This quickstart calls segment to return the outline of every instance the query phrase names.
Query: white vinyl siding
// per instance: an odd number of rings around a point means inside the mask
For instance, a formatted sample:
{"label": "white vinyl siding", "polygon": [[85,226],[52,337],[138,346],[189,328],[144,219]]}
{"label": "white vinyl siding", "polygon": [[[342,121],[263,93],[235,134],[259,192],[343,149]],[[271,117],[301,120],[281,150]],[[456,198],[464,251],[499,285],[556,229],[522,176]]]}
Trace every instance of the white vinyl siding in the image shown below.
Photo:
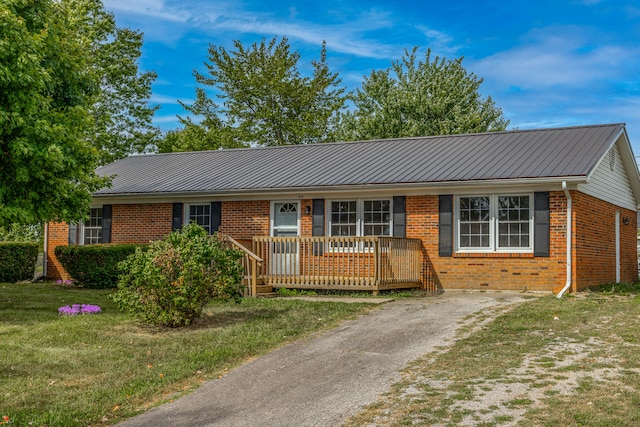
{"label": "white vinyl siding", "polygon": [[606,154],[591,176],[588,183],[578,185],[578,190],[584,193],[618,206],[636,211],[636,203],[627,173],[626,169],[623,163],[617,143],[611,149],[615,155],[613,163],[613,170],[611,169],[610,152]]}

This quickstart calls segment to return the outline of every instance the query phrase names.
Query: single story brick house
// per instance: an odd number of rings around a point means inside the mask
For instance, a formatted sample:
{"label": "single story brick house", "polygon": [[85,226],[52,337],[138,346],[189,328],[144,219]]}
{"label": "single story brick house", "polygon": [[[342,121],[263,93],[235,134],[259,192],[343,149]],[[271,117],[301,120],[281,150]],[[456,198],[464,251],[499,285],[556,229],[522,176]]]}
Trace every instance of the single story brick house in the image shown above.
{"label": "single story brick house", "polygon": [[131,156],[97,169],[100,175],[113,176],[113,185],[94,193],[90,220],[78,225],[48,223],[46,232],[47,276],[52,279],[68,277],[53,253],[57,245],[107,243],[148,243],[193,220],[211,232],[219,231],[241,243],[262,261],[260,276],[275,287],[340,289],[381,289],[418,286],[431,290],[460,288],[553,291],[576,291],[598,284],[635,281],[638,277],[636,243],[637,215],[640,198],[640,176],[623,123],[562,128],[293,146]]}

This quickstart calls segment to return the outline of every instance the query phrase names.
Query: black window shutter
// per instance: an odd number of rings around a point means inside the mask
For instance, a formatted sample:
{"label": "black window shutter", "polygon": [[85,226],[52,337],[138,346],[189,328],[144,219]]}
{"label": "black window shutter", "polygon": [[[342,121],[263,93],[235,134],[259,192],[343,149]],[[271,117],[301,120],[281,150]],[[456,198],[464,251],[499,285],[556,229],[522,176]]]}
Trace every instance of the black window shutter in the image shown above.
{"label": "black window shutter", "polygon": [[183,224],[183,204],[181,203],[174,203],[173,205],[172,222],[172,230],[175,231],[181,229]]}
{"label": "black window shutter", "polygon": [[222,202],[211,202],[210,217],[210,233],[212,234],[218,231],[221,225],[222,206]]}
{"label": "black window shutter", "polygon": [[549,192],[536,192],[534,195],[534,256],[539,257],[550,257],[550,209]]}
{"label": "black window shutter", "polygon": [[102,222],[101,239],[101,243],[111,243],[111,236],[112,214],[112,205],[103,205],[102,212]]}
{"label": "black window shutter", "polygon": [[[312,236],[325,236],[325,199],[313,199],[312,206]],[[324,248],[322,243],[314,243],[313,252],[314,255],[323,255]]]}
{"label": "black window shutter", "polygon": [[406,196],[393,196],[393,237],[406,237]]}
{"label": "black window shutter", "polygon": [[68,245],[74,245],[78,244],[77,239],[78,241],[78,224],[69,224],[68,241]]}
{"label": "black window shutter", "polygon": [[439,195],[439,257],[452,257],[453,251],[453,195]]}
{"label": "black window shutter", "polygon": [[312,220],[312,236],[325,236],[325,217],[324,219],[325,211],[325,203],[324,199],[313,199]]}

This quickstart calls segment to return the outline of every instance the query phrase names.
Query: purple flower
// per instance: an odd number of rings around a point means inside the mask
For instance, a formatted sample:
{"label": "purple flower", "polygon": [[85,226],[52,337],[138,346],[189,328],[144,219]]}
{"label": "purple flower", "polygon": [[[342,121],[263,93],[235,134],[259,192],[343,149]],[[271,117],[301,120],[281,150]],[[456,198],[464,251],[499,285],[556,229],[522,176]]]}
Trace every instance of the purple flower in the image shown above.
{"label": "purple flower", "polygon": [[59,278],[56,282],[56,284],[60,285],[61,284],[64,282],[60,279]]}
{"label": "purple flower", "polygon": [[86,314],[96,314],[101,312],[101,308],[99,306],[93,305],[82,305],[81,308],[81,313]]}
{"label": "purple flower", "polygon": [[59,314],[62,315],[74,316],[80,314],[97,314],[102,311],[100,307],[96,305],[84,304],[72,304],[74,305],[60,307],[58,310]]}

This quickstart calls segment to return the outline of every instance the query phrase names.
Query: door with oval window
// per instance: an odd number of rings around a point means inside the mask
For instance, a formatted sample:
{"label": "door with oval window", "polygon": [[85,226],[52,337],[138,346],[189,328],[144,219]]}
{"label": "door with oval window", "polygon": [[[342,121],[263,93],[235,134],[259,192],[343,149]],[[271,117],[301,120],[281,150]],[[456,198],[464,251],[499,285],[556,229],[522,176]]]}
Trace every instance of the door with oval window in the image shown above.
{"label": "door with oval window", "polygon": [[281,275],[299,275],[298,242],[292,239],[287,242],[287,238],[295,237],[299,236],[299,203],[297,202],[273,202],[272,229],[272,236],[286,238],[274,242],[272,247],[271,266],[271,273]]}

